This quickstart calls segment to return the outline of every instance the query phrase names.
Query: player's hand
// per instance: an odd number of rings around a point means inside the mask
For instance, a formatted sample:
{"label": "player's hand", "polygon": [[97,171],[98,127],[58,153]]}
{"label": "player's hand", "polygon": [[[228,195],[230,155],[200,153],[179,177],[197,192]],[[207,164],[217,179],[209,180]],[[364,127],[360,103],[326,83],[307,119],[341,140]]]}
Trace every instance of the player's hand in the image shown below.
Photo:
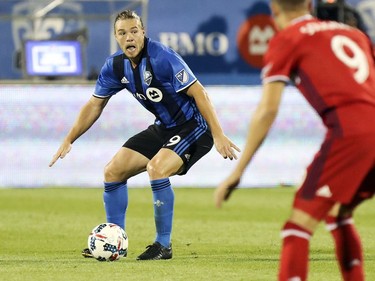
{"label": "player's hand", "polygon": [[215,204],[217,208],[221,208],[222,202],[228,200],[231,194],[236,188],[240,182],[240,175],[235,175],[237,174],[233,173],[217,187],[214,193],[214,198]]}
{"label": "player's hand", "polygon": [[241,151],[227,136],[223,135],[220,137],[214,138],[214,141],[216,149],[222,156],[225,159],[229,158],[230,160],[237,159],[239,159],[238,158],[235,151],[239,152]]}
{"label": "player's hand", "polygon": [[71,143],[65,140],[64,141],[59,148],[56,153],[53,157],[49,165],[49,167],[52,167],[56,161],[60,158],[62,158],[61,159],[65,157],[67,153],[69,153],[71,149]]}

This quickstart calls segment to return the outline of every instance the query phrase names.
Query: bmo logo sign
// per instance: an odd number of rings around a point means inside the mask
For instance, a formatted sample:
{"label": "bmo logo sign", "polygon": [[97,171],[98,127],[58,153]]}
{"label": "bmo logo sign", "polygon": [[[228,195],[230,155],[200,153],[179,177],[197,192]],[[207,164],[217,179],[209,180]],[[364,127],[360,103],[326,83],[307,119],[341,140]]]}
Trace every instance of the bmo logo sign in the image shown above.
{"label": "bmo logo sign", "polygon": [[261,68],[263,65],[263,56],[267,49],[269,40],[273,37],[276,31],[273,21],[270,15],[262,14],[251,17],[240,26],[237,36],[237,45],[241,56],[247,63],[256,68]]}

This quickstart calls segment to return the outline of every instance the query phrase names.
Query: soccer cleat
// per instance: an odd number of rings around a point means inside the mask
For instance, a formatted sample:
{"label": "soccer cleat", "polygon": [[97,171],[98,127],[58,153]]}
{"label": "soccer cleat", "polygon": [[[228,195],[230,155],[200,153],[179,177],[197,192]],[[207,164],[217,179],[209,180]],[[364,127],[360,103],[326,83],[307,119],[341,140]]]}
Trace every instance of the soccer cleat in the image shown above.
{"label": "soccer cleat", "polygon": [[146,246],[146,251],[137,257],[137,260],[154,260],[171,259],[172,257],[172,249],[171,244],[168,248],[163,246],[158,242],[156,242],[151,245]]}
{"label": "soccer cleat", "polygon": [[83,257],[88,258],[94,258],[90,250],[88,249],[90,248],[86,248],[84,249],[83,249],[81,253]]}
{"label": "soccer cleat", "polygon": [[[88,258],[94,258],[94,257],[90,250],[88,249],[90,248],[87,248],[83,249],[81,253],[83,257]],[[126,251],[123,257],[127,257],[127,251]]]}

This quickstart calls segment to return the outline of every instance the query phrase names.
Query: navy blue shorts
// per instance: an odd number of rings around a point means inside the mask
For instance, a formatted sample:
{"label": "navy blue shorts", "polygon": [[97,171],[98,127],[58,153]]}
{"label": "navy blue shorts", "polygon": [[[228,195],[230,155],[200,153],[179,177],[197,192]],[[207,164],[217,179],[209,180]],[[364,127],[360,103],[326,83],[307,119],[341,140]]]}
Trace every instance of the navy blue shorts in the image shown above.
{"label": "navy blue shorts", "polygon": [[180,156],[184,163],[184,169],[179,175],[186,174],[189,169],[201,158],[210,151],[213,145],[213,140],[211,132],[207,126],[199,125],[197,121],[193,118],[184,124],[173,128],[166,128],[154,124],[149,126],[147,129],[135,135],[125,142],[124,147],[137,151],[149,159],[152,159],[158,152],[162,148],[170,149]]}

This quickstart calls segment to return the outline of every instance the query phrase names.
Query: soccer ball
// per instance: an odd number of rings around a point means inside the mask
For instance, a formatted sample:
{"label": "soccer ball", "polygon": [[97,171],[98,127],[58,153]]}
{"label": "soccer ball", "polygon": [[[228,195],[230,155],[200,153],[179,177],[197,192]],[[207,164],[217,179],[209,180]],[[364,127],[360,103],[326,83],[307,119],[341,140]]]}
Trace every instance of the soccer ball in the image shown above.
{"label": "soccer ball", "polygon": [[100,261],[114,261],[119,259],[127,255],[128,243],[128,239],[127,235],[123,229],[119,226],[115,224],[111,223],[102,223],[94,227],[88,237],[88,247],[94,257],[95,258]]}

